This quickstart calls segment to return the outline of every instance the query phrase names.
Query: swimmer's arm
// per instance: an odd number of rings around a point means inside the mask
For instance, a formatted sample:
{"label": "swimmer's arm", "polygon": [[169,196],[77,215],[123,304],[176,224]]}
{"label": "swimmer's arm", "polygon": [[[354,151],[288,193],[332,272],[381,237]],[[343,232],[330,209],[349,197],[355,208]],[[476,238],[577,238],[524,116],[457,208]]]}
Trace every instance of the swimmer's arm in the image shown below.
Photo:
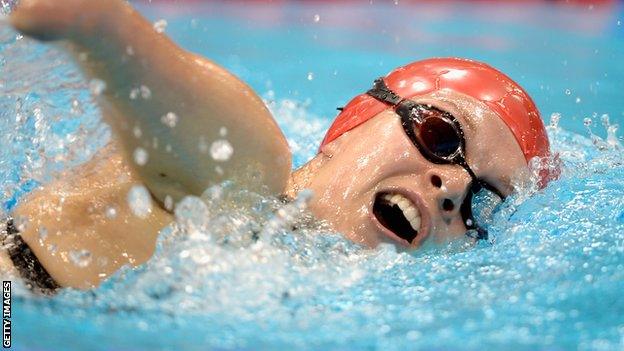
{"label": "swimmer's arm", "polygon": [[[284,191],[291,169],[290,153],[285,138],[262,101],[252,89],[229,72],[210,61],[181,49],[165,35],[156,32],[151,24],[124,1],[56,0],[23,0],[10,19],[18,30],[39,39],[68,39],[72,44],[72,51],[88,76],[106,82],[106,88],[98,99],[104,115],[118,137],[127,157],[131,158],[137,148],[143,148],[148,154],[147,164],[135,168],[154,196],[162,202],[168,194],[177,200],[186,194],[200,194],[207,186],[229,178],[252,190],[263,190],[276,194]],[[233,146],[233,152],[227,161],[212,159],[210,149],[213,142],[224,138]],[[179,118],[173,129],[161,121],[162,116],[172,112]],[[228,147],[223,144],[218,156],[225,158],[229,153]],[[148,87],[142,91],[148,98],[132,92],[142,86]]]}

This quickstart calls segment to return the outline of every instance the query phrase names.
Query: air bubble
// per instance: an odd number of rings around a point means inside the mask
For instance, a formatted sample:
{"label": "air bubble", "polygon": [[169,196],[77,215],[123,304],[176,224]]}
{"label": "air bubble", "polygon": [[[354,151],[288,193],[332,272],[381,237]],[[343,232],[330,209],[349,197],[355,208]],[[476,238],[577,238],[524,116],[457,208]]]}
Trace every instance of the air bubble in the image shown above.
{"label": "air bubble", "polygon": [[154,30],[158,33],[163,33],[165,30],[168,24],[166,20],[162,19],[156,21],[153,25]]}
{"label": "air bubble", "polygon": [[313,72],[309,72],[307,75],[307,80],[312,81],[314,78],[314,74]]}
{"label": "air bubble", "polygon": [[77,267],[84,268],[90,265],[90,264],[92,260],[92,254],[88,250],[83,249],[81,250],[70,251],[69,253],[69,257],[73,264],[77,266]]}
{"label": "air bubble", "polygon": [[176,114],[172,112],[168,112],[168,113],[162,116],[161,118],[161,122],[170,128],[174,128],[178,122],[179,118]]}
{"label": "air bubble", "polygon": [[565,94],[567,95],[571,95],[571,90],[569,89],[565,89]]}
{"label": "air bubble", "polygon": [[142,185],[135,185],[129,190],[127,200],[132,213],[136,216],[140,218],[146,218],[150,215],[152,211],[152,207],[151,198],[148,190]]}
{"label": "air bubble", "polygon": [[232,155],[234,150],[232,146],[229,141],[224,139],[220,139],[212,143],[210,149],[210,153],[213,159],[217,161],[226,161],[230,159]]}
{"label": "air bubble", "polygon": [[319,14],[315,14],[313,18],[314,22],[316,23],[320,22],[320,16]]}
{"label": "air bubble", "polygon": [[222,137],[225,137],[227,134],[227,128],[225,127],[221,127],[219,131],[219,135]]}
{"label": "air bubble", "polygon": [[134,154],[133,155],[135,163],[140,166],[144,166],[147,163],[149,155],[147,151],[144,149],[140,147],[139,147],[134,150]]}
{"label": "air bubble", "polygon": [[131,45],[127,45],[126,48],[126,54],[129,56],[134,56],[135,52],[134,53],[134,49]]}
{"label": "air bubble", "polygon": [[592,122],[591,118],[584,118],[583,123],[586,127],[588,127],[592,125]]}

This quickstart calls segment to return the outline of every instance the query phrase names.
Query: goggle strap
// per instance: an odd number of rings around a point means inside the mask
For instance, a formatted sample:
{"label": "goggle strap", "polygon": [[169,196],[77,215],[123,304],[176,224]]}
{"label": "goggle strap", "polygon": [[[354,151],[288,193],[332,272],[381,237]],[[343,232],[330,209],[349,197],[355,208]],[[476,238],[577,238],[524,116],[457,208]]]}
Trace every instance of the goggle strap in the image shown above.
{"label": "goggle strap", "polygon": [[386,103],[393,106],[397,106],[403,99],[399,95],[395,93],[387,87],[382,77],[380,77],[374,81],[373,88],[367,91],[367,94],[382,102]]}

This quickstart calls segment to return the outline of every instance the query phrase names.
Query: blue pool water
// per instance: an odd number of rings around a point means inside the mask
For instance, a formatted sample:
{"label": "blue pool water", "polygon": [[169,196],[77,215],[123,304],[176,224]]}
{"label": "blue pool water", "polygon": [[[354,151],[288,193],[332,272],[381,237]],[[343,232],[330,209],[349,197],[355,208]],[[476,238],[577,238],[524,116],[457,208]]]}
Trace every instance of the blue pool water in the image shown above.
{"label": "blue pool water", "polygon": [[[201,198],[188,198],[178,206],[176,225],[163,231],[156,256],[140,269],[123,271],[90,293],[67,290],[52,299],[34,298],[18,286],[14,290],[13,337],[15,350],[94,350],[333,349],[402,350],[407,349],[624,350],[624,159],[616,125],[624,122],[624,65],[624,12],[620,2],[608,2],[604,5],[556,5],[544,2],[506,4],[434,2],[417,5],[400,2],[323,2],[266,4],[256,2],[168,3],[139,4],[140,10],[152,20],[167,19],[166,32],[184,47],[214,59],[252,85],[263,96],[290,140],[297,166],[311,157],[338,107],[369,87],[372,80],[399,65],[430,56],[463,56],[485,61],[509,74],[531,93],[548,124],[555,113],[561,118],[548,129],[554,149],[559,152],[565,165],[562,178],[530,198],[520,192],[497,213],[491,232],[494,240],[470,249],[459,245],[412,254],[398,254],[390,247],[363,251],[304,216],[302,229],[293,233],[279,227],[281,220],[273,216],[277,201],[223,188],[213,188]],[[0,157],[1,211],[8,212],[27,191],[51,178],[57,171],[84,161],[110,138],[90,97],[88,83],[61,52],[17,35],[0,21]],[[268,221],[277,225],[256,245],[250,244],[243,233]]]}

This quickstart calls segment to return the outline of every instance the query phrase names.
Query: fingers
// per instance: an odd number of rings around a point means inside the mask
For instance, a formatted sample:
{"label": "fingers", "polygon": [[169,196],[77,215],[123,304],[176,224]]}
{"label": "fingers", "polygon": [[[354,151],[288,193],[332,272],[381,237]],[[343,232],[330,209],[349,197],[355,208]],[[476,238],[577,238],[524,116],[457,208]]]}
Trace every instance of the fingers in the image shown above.
{"label": "fingers", "polygon": [[75,19],[75,10],[72,6],[72,0],[64,4],[62,3],[67,0],[60,1],[50,0],[21,0],[11,14],[10,19],[11,25],[17,30],[24,34],[40,40],[50,40],[61,39],[66,36],[70,27]]}

